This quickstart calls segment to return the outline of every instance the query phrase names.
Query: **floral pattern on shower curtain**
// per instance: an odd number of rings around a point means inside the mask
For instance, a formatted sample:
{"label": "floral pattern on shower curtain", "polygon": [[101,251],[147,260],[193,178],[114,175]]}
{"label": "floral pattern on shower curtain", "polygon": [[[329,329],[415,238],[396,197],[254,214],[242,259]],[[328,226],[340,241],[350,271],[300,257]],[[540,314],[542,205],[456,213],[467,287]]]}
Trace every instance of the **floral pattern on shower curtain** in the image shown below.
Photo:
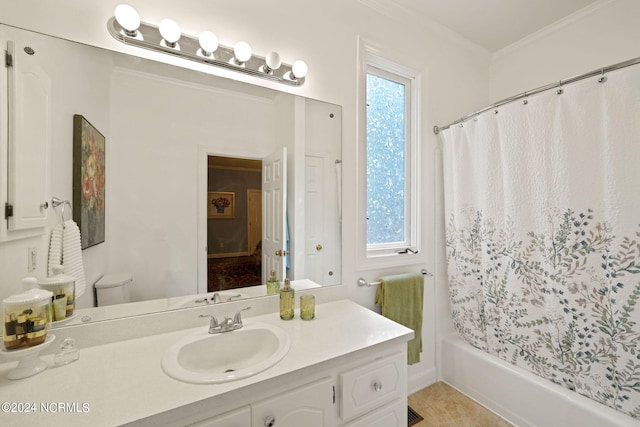
{"label": "floral pattern on shower curtain", "polygon": [[640,206],[640,65],[609,73],[607,82],[599,83],[597,77],[565,86],[562,94],[550,91],[528,98],[526,103],[515,102],[442,132],[449,294],[455,331],[473,346],[619,411],[640,420]]}

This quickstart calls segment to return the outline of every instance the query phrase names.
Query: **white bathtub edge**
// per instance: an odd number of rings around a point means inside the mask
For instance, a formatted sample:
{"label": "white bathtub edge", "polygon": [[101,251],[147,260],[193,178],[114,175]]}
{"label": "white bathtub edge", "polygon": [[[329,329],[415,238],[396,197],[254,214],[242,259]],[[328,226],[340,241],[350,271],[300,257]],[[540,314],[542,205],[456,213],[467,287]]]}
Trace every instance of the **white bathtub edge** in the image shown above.
{"label": "white bathtub edge", "polygon": [[454,334],[443,340],[442,380],[484,406],[506,420],[519,427],[551,426],[568,427],[579,425],[583,427],[637,427],[640,423],[626,415],[539,377],[523,369],[503,361],[469,345]]}

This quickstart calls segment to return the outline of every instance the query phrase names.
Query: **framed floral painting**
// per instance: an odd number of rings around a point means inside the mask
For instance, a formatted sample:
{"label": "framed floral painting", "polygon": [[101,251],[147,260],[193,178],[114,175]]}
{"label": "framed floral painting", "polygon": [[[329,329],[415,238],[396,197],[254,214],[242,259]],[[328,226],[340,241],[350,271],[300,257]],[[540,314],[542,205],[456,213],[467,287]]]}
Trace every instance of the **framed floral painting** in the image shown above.
{"label": "framed floral painting", "polygon": [[235,192],[208,192],[208,218],[215,219],[233,219],[235,216]]}
{"label": "framed floral painting", "polygon": [[74,115],[73,122],[73,218],[80,230],[81,238],[81,248],[85,249],[105,241],[105,137],[85,118],[81,115]]}

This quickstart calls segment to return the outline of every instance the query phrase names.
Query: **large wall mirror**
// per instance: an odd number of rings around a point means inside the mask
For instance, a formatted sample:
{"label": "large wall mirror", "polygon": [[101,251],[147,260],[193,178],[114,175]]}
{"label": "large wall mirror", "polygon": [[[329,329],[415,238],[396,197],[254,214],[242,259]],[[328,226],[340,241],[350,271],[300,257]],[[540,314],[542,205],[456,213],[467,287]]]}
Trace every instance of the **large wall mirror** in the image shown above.
{"label": "large wall mirror", "polygon": [[[88,293],[93,293],[93,282],[103,274],[126,272],[132,273],[131,302],[126,308],[113,309],[114,316],[202,305],[202,296],[219,292],[223,300],[264,296],[267,274],[273,269],[280,280],[287,276],[299,289],[341,284],[341,107],[150,60],[72,42],[0,24],[3,47],[12,41],[15,52],[14,64],[29,60],[49,82],[50,121],[49,182],[50,196],[73,200],[73,115],[82,115],[106,140],[105,242],[83,250]],[[264,175],[273,162],[279,162],[286,171],[277,190],[265,189]],[[43,241],[52,226],[60,220],[60,209],[49,209]],[[6,291],[0,289],[0,297],[6,298]],[[46,264],[46,254],[39,257]]]}

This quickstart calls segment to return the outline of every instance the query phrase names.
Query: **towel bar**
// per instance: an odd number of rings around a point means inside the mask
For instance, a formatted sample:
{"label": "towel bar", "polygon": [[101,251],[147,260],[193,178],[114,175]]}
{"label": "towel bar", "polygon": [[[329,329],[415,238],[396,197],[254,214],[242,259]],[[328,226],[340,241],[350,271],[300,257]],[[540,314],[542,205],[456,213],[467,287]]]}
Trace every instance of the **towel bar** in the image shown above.
{"label": "towel bar", "polygon": [[[358,286],[361,287],[370,287],[375,286],[380,284],[380,281],[371,282],[367,282],[364,278],[359,278],[357,281]],[[425,276],[431,277],[434,275],[425,269],[421,269],[421,274]]]}

